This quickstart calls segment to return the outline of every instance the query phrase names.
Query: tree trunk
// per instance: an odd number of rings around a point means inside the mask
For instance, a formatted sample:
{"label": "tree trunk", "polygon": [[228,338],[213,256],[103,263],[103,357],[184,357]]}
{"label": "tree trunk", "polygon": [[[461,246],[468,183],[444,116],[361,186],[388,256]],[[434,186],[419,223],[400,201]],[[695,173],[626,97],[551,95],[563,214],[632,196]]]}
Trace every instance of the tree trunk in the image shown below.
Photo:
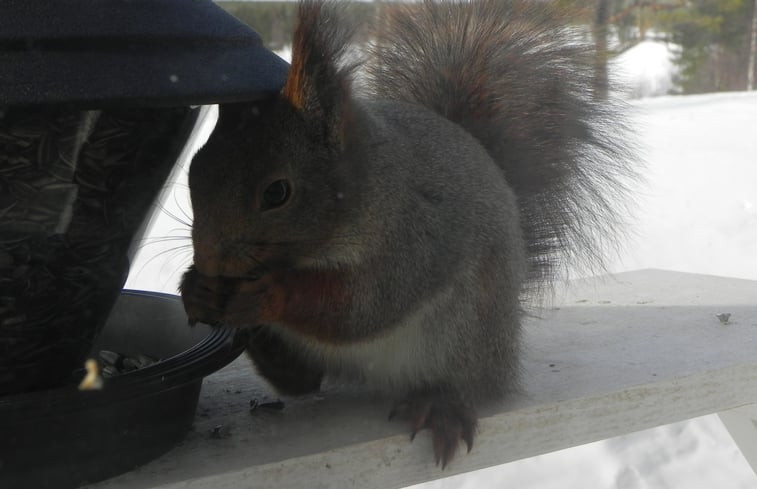
{"label": "tree trunk", "polygon": [[607,30],[609,22],[609,0],[597,0],[596,6],[594,32],[594,36],[596,51],[595,84],[595,98],[602,100],[607,99],[609,83],[607,62],[608,58]]}
{"label": "tree trunk", "polygon": [[754,0],[751,30],[751,41],[750,46],[747,79],[747,90],[751,92],[754,88],[754,82],[755,60],[757,49],[757,0]]}

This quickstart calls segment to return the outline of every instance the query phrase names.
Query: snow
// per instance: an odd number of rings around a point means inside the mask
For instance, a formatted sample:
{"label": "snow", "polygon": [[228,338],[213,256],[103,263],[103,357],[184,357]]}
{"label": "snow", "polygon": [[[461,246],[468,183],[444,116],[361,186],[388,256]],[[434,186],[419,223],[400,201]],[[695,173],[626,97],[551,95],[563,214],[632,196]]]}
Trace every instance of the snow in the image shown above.
{"label": "snow", "polygon": [[[633,101],[633,121],[643,155],[645,184],[636,189],[637,211],[625,252],[609,265],[614,272],[644,268],[657,268],[735,277],[757,280],[757,136],[757,93],[728,93],[697,96],[667,96]],[[717,417],[713,415],[573,448],[425,484],[423,489],[508,487],[524,489],[581,488],[646,489],[727,487],[757,489],[757,479]],[[177,247],[188,244],[189,230],[189,202],[186,192],[186,170],[179,170],[171,179],[178,182],[163,199],[164,210],[182,220],[183,224],[163,213],[157,216],[140,252],[136,257],[127,287],[176,293],[179,276],[191,261],[191,249]],[[636,86],[635,95],[649,95],[667,92],[670,80],[670,50],[655,43],[643,43],[621,57],[616,66],[630,74],[625,81]],[[207,136],[211,125],[205,124],[193,144],[196,149]],[[183,157],[185,166],[194,148]]]}
{"label": "snow", "polygon": [[610,268],[616,271],[650,267],[757,280],[757,207],[757,138],[754,131],[757,126],[757,93],[725,93],[695,96],[672,96],[636,101],[635,123],[644,155],[646,185],[637,192],[639,211],[633,231],[634,244],[625,257]]}
{"label": "snow", "polygon": [[612,61],[611,72],[614,76],[613,80],[627,87],[626,92],[630,98],[641,98],[659,96],[668,94],[674,88],[673,81],[674,76],[677,71],[673,63],[676,46],[657,41],[645,40],[621,54]]}

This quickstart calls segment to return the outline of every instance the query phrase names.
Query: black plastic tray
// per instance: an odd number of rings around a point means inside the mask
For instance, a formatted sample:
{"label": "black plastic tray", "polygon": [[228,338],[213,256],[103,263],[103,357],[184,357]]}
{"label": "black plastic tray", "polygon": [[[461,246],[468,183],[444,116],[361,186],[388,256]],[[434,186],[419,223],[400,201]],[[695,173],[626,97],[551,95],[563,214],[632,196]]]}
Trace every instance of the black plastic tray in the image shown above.
{"label": "black plastic tray", "polygon": [[244,350],[244,335],[232,330],[214,329],[202,324],[189,328],[179,297],[170,295],[132,291],[123,291],[101,335],[92,351],[93,358],[102,349],[117,351],[129,356],[139,354],[164,359],[145,368],[107,379],[103,389],[98,391],[80,391],[74,386],[0,398],[0,487],[17,489],[72,488],[107,478],[132,469],[164,453],[181,440],[191,426],[198,400],[203,377],[227,365]]}

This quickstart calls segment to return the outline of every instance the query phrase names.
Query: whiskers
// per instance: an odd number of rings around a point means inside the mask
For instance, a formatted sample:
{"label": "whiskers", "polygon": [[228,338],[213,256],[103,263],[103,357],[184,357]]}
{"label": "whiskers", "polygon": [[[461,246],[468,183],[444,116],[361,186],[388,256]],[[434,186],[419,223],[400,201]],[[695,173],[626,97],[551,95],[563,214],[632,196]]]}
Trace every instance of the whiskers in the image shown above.
{"label": "whiskers", "polygon": [[[357,233],[343,233],[324,237],[305,237],[287,240],[249,242],[243,240],[226,244],[231,267],[235,270],[234,277],[244,280],[257,280],[269,270],[283,266],[301,266],[339,268],[359,262],[365,246],[373,238]],[[192,263],[194,257],[191,236],[191,216],[178,205],[176,210],[162,206],[156,220],[155,232],[142,240],[127,283],[128,287],[172,293],[176,293],[182,275]]]}
{"label": "whiskers", "polygon": [[[181,181],[177,181],[171,184],[175,191],[171,194],[173,201],[171,207],[176,209],[176,213],[162,202],[157,202],[157,211],[159,215],[167,217],[187,230],[191,231],[193,218],[191,210],[191,204],[189,200],[188,193],[189,188],[187,184]],[[180,193],[182,195],[184,202],[180,202],[179,198]]]}
{"label": "whiskers", "polygon": [[138,243],[137,252],[130,271],[126,287],[170,293],[176,293],[182,274],[193,261],[193,250],[191,238],[192,217],[191,212],[180,200],[180,192],[173,191],[171,195],[172,201],[157,202],[155,215],[147,236]]}
{"label": "whiskers", "polygon": [[172,293],[176,293],[178,289],[178,284],[182,274],[191,264],[193,260],[193,249],[190,236],[163,236],[146,238],[141,245],[131,269],[127,286],[144,290],[151,290]]}

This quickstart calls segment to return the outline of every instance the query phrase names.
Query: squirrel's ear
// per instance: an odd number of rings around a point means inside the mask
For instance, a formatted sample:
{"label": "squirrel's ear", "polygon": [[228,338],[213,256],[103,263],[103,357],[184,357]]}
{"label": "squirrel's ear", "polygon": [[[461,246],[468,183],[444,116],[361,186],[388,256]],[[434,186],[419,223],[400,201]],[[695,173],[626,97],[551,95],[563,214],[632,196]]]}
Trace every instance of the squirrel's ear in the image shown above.
{"label": "squirrel's ear", "polygon": [[329,139],[336,138],[336,142],[342,142],[344,126],[350,93],[350,79],[352,69],[344,64],[343,55],[350,42],[351,32],[338,20],[339,14],[334,3],[305,0],[299,3],[298,23],[293,39],[291,67],[282,92],[283,97],[310,122],[323,127]]}

